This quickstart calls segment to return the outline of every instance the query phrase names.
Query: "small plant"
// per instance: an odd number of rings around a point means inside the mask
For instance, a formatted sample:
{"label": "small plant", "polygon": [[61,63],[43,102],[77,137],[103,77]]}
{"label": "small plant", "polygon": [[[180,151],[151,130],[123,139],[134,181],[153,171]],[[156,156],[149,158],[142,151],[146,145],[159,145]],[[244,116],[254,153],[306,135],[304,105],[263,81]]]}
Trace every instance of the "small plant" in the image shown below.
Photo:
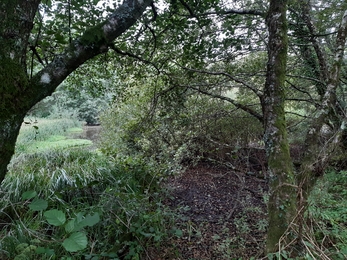
{"label": "small plant", "polygon": [[[31,209],[29,210],[42,212],[45,219],[49,224],[55,227],[59,227],[64,232],[61,238],[63,241],[61,244],[66,251],[71,252],[75,252],[84,250],[87,246],[88,240],[86,234],[85,227],[91,227],[100,222],[100,217],[98,213],[89,214],[85,214],[81,212],[77,213],[74,217],[67,220],[66,214],[62,211],[57,209],[46,210],[48,206],[48,202],[45,200],[37,198],[37,193],[34,191],[28,191],[23,193],[22,198],[27,201],[33,199],[27,206]],[[42,247],[38,248],[33,246],[29,246],[30,250],[26,249],[22,252],[30,252],[33,250],[40,253],[46,252],[50,250],[49,248],[44,248]]]}
{"label": "small plant", "polygon": [[331,171],[326,173],[322,179],[317,184],[310,197],[310,204],[307,216],[309,225],[307,227],[310,232],[306,232],[312,236],[310,242],[315,248],[319,248],[319,252],[323,252],[332,259],[347,259],[347,211],[346,207],[347,201],[347,193],[346,189],[347,185],[347,172],[345,171],[337,172]]}

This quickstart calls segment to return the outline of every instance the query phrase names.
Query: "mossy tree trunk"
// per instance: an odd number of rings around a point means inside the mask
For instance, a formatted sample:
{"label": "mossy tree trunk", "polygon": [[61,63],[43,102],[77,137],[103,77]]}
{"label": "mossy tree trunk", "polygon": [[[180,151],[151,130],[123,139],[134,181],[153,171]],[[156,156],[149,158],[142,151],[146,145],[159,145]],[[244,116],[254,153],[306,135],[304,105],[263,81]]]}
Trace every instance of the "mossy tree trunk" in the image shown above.
{"label": "mossy tree trunk", "polygon": [[[319,88],[318,93],[321,97],[321,105],[313,119],[305,140],[304,155],[297,178],[293,175],[292,160],[290,156],[286,129],[286,124],[284,112],[285,88],[285,77],[287,50],[287,40],[286,11],[287,1],[270,1],[270,6],[267,21],[269,32],[267,75],[264,94],[262,102],[264,115],[265,141],[268,158],[270,179],[270,194],[268,207],[269,215],[269,225],[266,252],[271,253],[279,250],[279,241],[285,233],[291,240],[290,233],[286,233],[287,229],[291,223],[295,223],[300,228],[302,216],[295,220],[298,212],[304,213],[307,209],[307,199],[318,178],[322,176],[327,165],[336,148],[341,142],[346,126],[345,110],[341,112],[336,95],[336,90],[339,85],[341,67],[343,59],[347,33],[347,11],[343,16],[336,38],[335,51],[335,56],[329,72],[323,56],[319,47],[315,46],[321,72],[317,73],[326,85]],[[328,121],[336,118],[340,121],[334,137],[322,146],[320,142],[323,133],[322,129]],[[308,28],[311,21],[306,20]]]}
{"label": "mossy tree trunk", "polygon": [[287,21],[286,17],[287,1],[283,0],[271,0],[267,20],[269,34],[267,71],[263,102],[264,126],[265,133],[264,136],[266,149],[268,160],[270,183],[270,193],[268,206],[269,222],[266,251],[269,253],[278,251],[278,242],[292,221],[296,213],[296,194],[295,181],[292,163],[287,136],[285,113],[284,109],[285,101],[285,82],[287,55]]}
{"label": "mossy tree trunk", "polygon": [[99,54],[104,53],[108,50],[109,45],[119,36],[134,24],[153,0],[144,0],[138,1],[126,0],[102,23],[92,28],[85,31],[84,35],[73,41],[66,47],[64,53],[56,54],[53,61],[31,78],[29,78],[26,69],[26,60],[28,48],[28,41],[33,25],[34,18],[41,0],[0,0],[0,15],[1,19],[0,24],[0,183],[4,179],[7,171],[7,166],[14,152],[15,144],[19,131],[21,125],[26,114],[30,108],[47,96],[51,95],[58,85],[71,73],[88,60]]}

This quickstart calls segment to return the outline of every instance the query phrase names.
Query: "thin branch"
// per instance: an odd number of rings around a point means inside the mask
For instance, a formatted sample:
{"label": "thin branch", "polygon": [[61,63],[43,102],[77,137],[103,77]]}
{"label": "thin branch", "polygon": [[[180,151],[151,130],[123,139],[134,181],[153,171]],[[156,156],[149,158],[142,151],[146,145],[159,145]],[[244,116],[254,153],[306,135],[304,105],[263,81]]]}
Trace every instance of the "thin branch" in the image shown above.
{"label": "thin branch", "polygon": [[307,4],[301,4],[301,7],[303,11],[302,14],[302,18],[306,24],[306,25],[309,30],[311,36],[310,40],[315,50],[317,57],[319,61],[320,71],[321,75],[321,79],[323,82],[327,82],[329,77],[328,74],[328,68],[327,64],[326,59],[319,43],[316,37],[317,33],[316,34],[316,29],[314,25],[310,16],[310,11],[309,2],[305,3]]}
{"label": "thin branch", "polygon": [[148,60],[146,60],[141,57],[129,52],[125,51],[123,51],[117,48],[112,44],[113,45],[109,45],[109,48],[113,50],[117,53],[123,56],[127,56],[135,59],[144,63],[153,66],[157,71],[159,75],[160,71],[160,70],[155,64]]}
{"label": "thin branch", "polygon": [[35,47],[36,46],[30,45],[29,47],[31,51],[32,51],[34,56],[36,56],[39,62],[44,66],[46,65],[44,63],[37,51]]}
{"label": "thin branch", "polygon": [[251,90],[253,92],[260,98],[262,98],[263,94],[261,91],[250,85],[244,81],[240,79],[234,77],[228,73],[224,72],[214,72],[202,70],[194,69],[183,66],[180,65],[176,63],[177,65],[186,70],[193,71],[191,72],[196,72],[202,74],[214,75],[219,76],[225,76],[232,80],[245,86]]}
{"label": "thin branch", "polygon": [[266,13],[256,10],[235,9],[234,9],[228,9],[230,10],[217,11],[219,12],[215,11],[207,12],[199,14],[189,15],[190,16],[186,15],[186,16],[191,17],[195,17],[195,18],[212,15],[227,15],[232,14],[247,15],[251,15],[260,16],[264,18],[266,15]]}
{"label": "thin branch", "polygon": [[145,24],[146,28],[148,28],[152,35],[154,40],[154,45],[150,55],[150,59],[151,58],[153,57],[155,52],[157,48],[157,38],[155,32],[150,26],[146,24],[146,26]]}
{"label": "thin branch", "polygon": [[[300,101],[306,101],[312,103],[317,107],[319,106],[319,105],[311,95],[308,91],[301,89],[303,88],[298,87],[292,83],[290,81],[286,80],[286,83],[290,84],[292,88],[293,87],[296,90],[307,95],[310,99],[309,100],[305,99],[296,99],[294,100]],[[290,100],[290,99],[286,99],[289,100]],[[292,99],[293,100],[295,99]]]}
{"label": "thin branch", "polygon": [[156,20],[158,16],[157,10],[154,4],[154,3],[153,1],[150,5],[153,13],[153,18],[149,21],[152,22],[156,21]]}
{"label": "thin branch", "polygon": [[70,45],[72,41],[71,28],[71,15],[72,17],[71,8],[71,0],[69,0],[68,3],[68,23],[69,33],[68,31],[69,35],[69,43]]}
{"label": "thin branch", "polygon": [[286,77],[296,78],[308,80],[313,81],[320,84],[324,84],[325,83],[320,80],[312,77],[311,77],[300,75],[296,75],[286,74]]}
{"label": "thin branch", "polygon": [[312,118],[295,112],[289,111],[284,112],[287,114],[290,114],[294,115],[307,119]]}
{"label": "thin branch", "polygon": [[214,98],[218,98],[218,99],[226,101],[231,103],[236,107],[248,113],[253,116],[261,122],[263,122],[263,116],[259,113],[245,105],[239,103],[233,99],[221,95],[208,92],[196,87],[190,86],[188,86],[188,87],[197,91],[202,94],[210,96]]}
{"label": "thin branch", "polygon": [[197,18],[197,16],[190,7],[184,0],[179,0],[182,5],[187,9],[191,17],[193,17]]}

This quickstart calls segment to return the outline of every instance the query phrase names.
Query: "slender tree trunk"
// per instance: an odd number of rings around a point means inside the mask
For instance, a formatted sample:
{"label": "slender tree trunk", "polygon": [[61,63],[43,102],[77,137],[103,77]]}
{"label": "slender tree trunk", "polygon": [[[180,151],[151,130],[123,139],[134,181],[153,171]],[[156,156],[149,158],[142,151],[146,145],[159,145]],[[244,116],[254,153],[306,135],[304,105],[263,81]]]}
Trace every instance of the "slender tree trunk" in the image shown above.
{"label": "slender tree trunk", "polygon": [[[305,209],[307,203],[307,199],[314,185],[319,177],[323,175],[325,168],[336,148],[340,143],[345,130],[345,125],[346,121],[345,114],[340,112],[341,108],[337,108],[338,105],[336,95],[336,90],[339,84],[341,67],[344,55],[347,33],[347,10],[343,15],[336,39],[336,43],[334,60],[329,74],[327,87],[326,87],[321,106],[307,134],[305,142],[305,152],[299,175],[298,182],[301,189],[301,199],[299,202],[299,207]],[[320,138],[321,140],[322,128],[329,119],[339,117],[340,121],[340,125],[334,127],[338,128],[334,139],[322,147],[319,143]]]}
{"label": "slender tree trunk", "polygon": [[271,0],[269,11],[267,18],[267,23],[269,32],[268,55],[267,71],[263,102],[264,124],[265,133],[264,136],[269,168],[270,186],[270,193],[268,206],[269,222],[269,226],[267,236],[267,244],[266,249],[267,253],[275,252],[279,250],[279,242],[296,214],[296,194],[295,181],[287,136],[285,113],[284,109],[285,95],[285,83],[287,52],[287,22],[286,17],[287,1],[283,0]]}

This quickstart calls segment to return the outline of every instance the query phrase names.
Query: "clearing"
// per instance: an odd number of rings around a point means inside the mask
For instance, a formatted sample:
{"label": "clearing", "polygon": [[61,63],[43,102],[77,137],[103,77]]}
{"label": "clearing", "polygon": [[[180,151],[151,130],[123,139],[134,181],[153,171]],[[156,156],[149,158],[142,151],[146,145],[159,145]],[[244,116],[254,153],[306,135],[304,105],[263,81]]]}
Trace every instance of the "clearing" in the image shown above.
{"label": "clearing", "polygon": [[183,236],[172,241],[167,252],[156,252],[156,256],[152,255],[152,259],[202,260],[221,259],[249,259],[253,257],[258,260],[263,254],[267,222],[266,208],[267,192],[267,182],[262,178],[257,177],[251,172],[237,171],[207,163],[200,163],[196,166],[189,168],[179,176],[173,177],[168,181],[167,186],[169,190],[170,198],[164,203],[173,209],[178,208],[182,217],[176,222],[177,227],[183,231]]}

